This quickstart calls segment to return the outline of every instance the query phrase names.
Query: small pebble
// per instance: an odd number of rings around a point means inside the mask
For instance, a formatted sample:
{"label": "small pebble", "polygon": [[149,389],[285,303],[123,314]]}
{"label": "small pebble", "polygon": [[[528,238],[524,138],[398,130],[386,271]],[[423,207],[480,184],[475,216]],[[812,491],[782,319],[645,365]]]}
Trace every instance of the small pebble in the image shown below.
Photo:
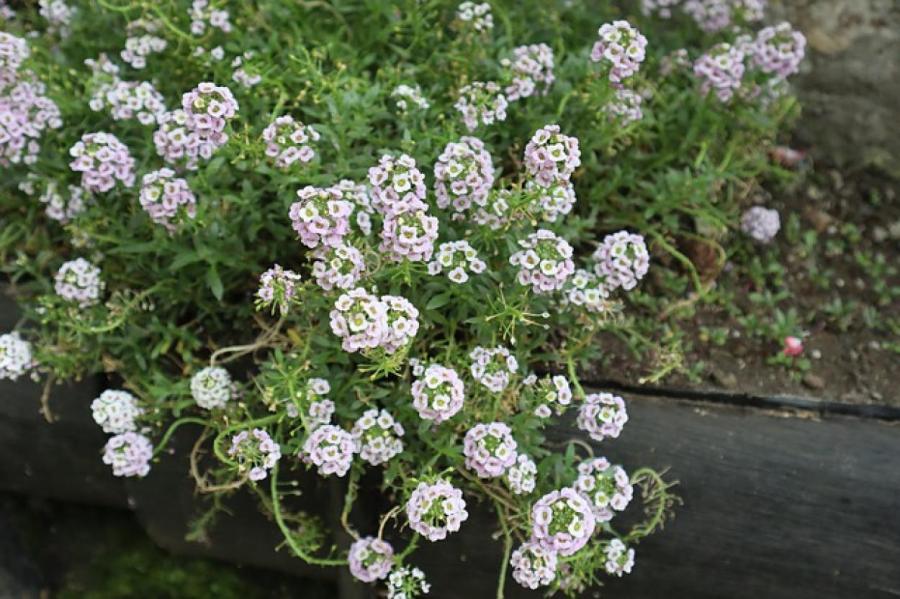
{"label": "small pebble", "polygon": [[821,351],[817,349],[813,349],[810,353],[810,354],[812,358],[817,360],[821,359],[822,355]]}
{"label": "small pebble", "polygon": [[802,383],[807,387],[811,389],[818,390],[822,390],[825,386],[825,381],[820,377],[812,373],[806,373],[802,379]]}
{"label": "small pebble", "polygon": [[884,227],[879,226],[875,226],[872,232],[873,238],[877,243],[881,243],[885,241],[888,237],[889,233]]}

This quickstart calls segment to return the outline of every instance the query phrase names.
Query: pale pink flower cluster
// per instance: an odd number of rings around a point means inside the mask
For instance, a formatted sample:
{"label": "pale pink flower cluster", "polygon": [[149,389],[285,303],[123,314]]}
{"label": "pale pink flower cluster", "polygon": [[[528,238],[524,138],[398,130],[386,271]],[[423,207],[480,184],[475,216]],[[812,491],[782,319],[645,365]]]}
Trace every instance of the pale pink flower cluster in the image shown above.
{"label": "pale pink flower cluster", "polygon": [[454,108],[461,113],[464,124],[470,132],[476,130],[480,124],[487,125],[504,121],[507,116],[508,101],[499,84],[493,81],[484,82],[480,81],[475,81],[461,88]]}
{"label": "pale pink flower cluster", "polygon": [[462,22],[470,23],[473,29],[478,32],[483,32],[491,30],[494,25],[490,4],[486,2],[482,3],[476,3],[467,0],[461,3],[457,10],[457,16]]}
{"label": "pale pink flower cluster", "polygon": [[351,432],[361,458],[371,465],[377,465],[384,464],[403,451],[403,443],[401,438],[404,434],[404,428],[387,410],[369,409],[356,421]]}
{"label": "pale pink flower cluster", "polygon": [[390,544],[380,539],[369,536],[356,540],[349,549],[348,559],[350,572],[356,579],[367,583],[386,578],[393,566],[393,549]]}
{"label": "pale pink flower cluster", "polygon": [[464,383],[456,371],[438,364],[431,364],[418,375],[411,388],[411,393],[413,397],[413,405],[422,419],[433,420],[436,425],[447,420],[457,413],[463,407],[464,399]]}
{"label": "pale pink flower cluster", "polygon": [[409,301],[402,297],[386,295],[379,298],[360,288],[356,288],[339,296],[330,315],[332,331],[342,339],[342,346],[345,351],[352,352],[380,347],[388,353],[393,353],[406,346],[417,333],[419,326],[418,320],[419,312]]}
{"label": "pale pink flower cluster", "polygon": [[805,56],[806,38],[802,33],[793,29],[789,23],[783,22],[777,25],[766,27],[759,31],[748,50],[751,65],[766,74],[782,80],[798,72],[799,66]]}
{"label": "pale pink flower cluster", "polygon": [[610,119],[616,121],[622,126],[626,126],[643,118],[643,113],[641,107],[643,99],[640,94],[632,90],[625,88],[619,88],[614,91],[612,99],[605,105],[603,109]]}
{"label": "pale pink flower cluster", "polygon": [[279,264],[275,264],[260,276],[258,289],[256,295],[257,309],[277,309],[280,314],[287,314],[296,294],[296,286],[301,282],[301,276],[296,272],[282,268]]}
{"label": "pale pink flower cluster", "polygon": [[143,176],[139,200],[142,207],[153,221],[164,226],[170,232],[175,230],[186,218],[193,219],[196,214],[196,198],[185,179],[176,177],[174,171],[167,167],[151,172]]}
{"label": "pale pink flower cluster", "polygon": [[512,492],[517,495],[530,493],[534,491],[536,485],[537,467],[533,460],[525,454],[519,453],[514,464],[510,466],[506,472],[505,477],[506,482]]}
{"label": "pale pink flower cluster", "polygon": [[152,136],[158,155],[170,164],[179,166],[189,170],[197,170],[200,159],[209,160],[220,145],[221,137],[214,141],[189,127],[187,113],[180,108],[162,115],[159,119],[159,126]]}
{"label": "pale pink flower cluster", "polygon": [[626,290],[633,289],[649,270],[649,254],[643,237],[623,230],[606,236],[592,255],[595,273],[606,287],[610,291],[620,287]]}
{"label": "pale pink flower cluster", "polygon": [[118,434],[137,430],[136,420],[144,414],[144,409],[140,406],[136,397],[127,391],[121,390],[104,390],[90,405],[93,419],[102,429],[106,434]]}
{"label": "pale pink flower cluster", "polygon": [[608,301],[610,290],[604,282],[606,277],[598,277],[595,273],[579,268],[567,282],[562,298],[562,305],[572,305],[585,308],[588,312],[597,313],[604,313],[609,311],[610,305]]}
{"label": "pale pink flower cluster", "polygon": [[125,43],[125,47],[120,53],[122,60],[133,68],[139,70],[145,68],[147,59],[150,55],[163,52],[167,46],[167,41],[163,38],[156,35],[161,26],[158,20],[141,18],[131,22],[126,27],[127,37]]}
{"label": "pale pink flower cluster", "polygon": [[39,196],[39,200],[46,205],[45,212],[48,218],[66,224],[86,209],[86,194],[82,188],[74,185],[68,185],[66,194],[59,190],[58,185],[55,181],[49,181],[43,193]]}
{"label": "pale pink flower cluster", "polygon": [[672,17],[672,11],[682,0],[641,0],[641,12],[646,16],[657,15],[662,18],[667,19]]}
{"label": "pale pink flower cluster", "polygon": [[512,577],[522,586],[529,589],[535,590],[542,586],[547,586],[555,579],[558,559],[557,552],[553,550],[549,550],[534,541],[529,541],[524,543],[511,554],[510,564],[513,568]]}
{"label": "pale pink flower cluster", "polygon": [[557,182],[569,180],[575,170],[581,163],[578,139],[562,134],[558,125],[552,124],[537,130],[526,146],[524,154],[524,161],[528,174],[541,186],[548,187]]}
{"label": "pale pink flower cluster", "polygon": [[617,512],[625,511],[633,496],[633,487],[627,474],[622,467],[610,464],[606,458],[596,458],[581,463],[578,467],[579,475],[574,485],[576,489],[592,502],[595,516],[598,522],[609,522]]}
{"label": "pale pink flower cluster", "polygon": [[281,457],[281,446],[273,440],[269,433],[262,429],[255,428],[250,431],[243,430],[233,436],[231,445],[228,451],[228,455],[237,461],[239,472],[249,471],[248,476],[250,480],[255,482],[267,478],[268,470],[272,470]]}
{"label": "pale pink flower cluster", "polygon": [[224,368],[213,366],[202,369],[193,375],[190,382],[190,388],[193,399],[199,407],[209,410],[224,408],[233,395],[234,387],[231,376]]}
{"label": "pale pink flower cluster", "polygon": [[30,50],[25,39],[16,36],[0,30],[0,71],[15,72],[30,55]]}
{"label": "pale pink flower cluster", "polygon": [[[139,82],[125,81],[116,78],[98,83],[89,102],[90,109],[97,111],[107,109],[114,120],[126,120],[135,119],[144,125],[156,124],[166,112],[166,108],[163,97],[149,81]],[[110,77],[104,74],[104,78]]]}
{"label": "pale pink flower cluster", "polygon": [[426,261],[431,258],[438,235],[439,222],[437,218],[429,215],[426,204],[422,203],[417,207],[401,214],[391,213],[385,214],[379,249],[392,261],[401,262],[405,260],[412,261]]}
{"label": "pale pink flower cluster", "polygon": [[594,531],[596,522],[591,505],[575,488],[566,487],[543,496],[532,506],[532,541],[544,549],[557,552],[563,556],[570,556],[586,545]]}
{"label": "pale pink flower cluster", "polygon": [[336,301],[333,309],[330,313],[330,326],[333,333],[342,339],[342,348],[349,353],[378,347],[387,334],[387,306],[378,297],[367,292],[361,288],[355,288],[341,295]]}
{"label": "pale pink flower cluster", "polygon": [[384,155],[379,159],[379,164],[368,169],[368,179],[371,186],[373,208],[387,215],[398,214],[414,210],[423,209],[427,191],[424,176],[417,167],[414,158],[402,153],[399,157]]}
{"label": "pale pink flower cluster", "polygon": [[[0,67],[0,166],[8,166],[12,164],[23,164],[30,165],[36,163],[40,147],[39,140],[47,129],[59,129],[62,125],[61,114],[55,102],[45,95],[46,88],[29,70],[17,71],[7,68]],[[19,64],[20,57],[16,56],[18,45],[0,37],[0,60],[12,65]],[[3,56],[2,51],[10,52],[8,56]],[[26,58],[28,51],[25,45]]]}
{"label": "pale pink flower cluster", "polygon": [[539,185],[535,181],[527,180],[524,191],[532,197],[530,204],[532,213],[539,214],[542,220],[549,222],[556,222],[558,218],[570,213],[576,201],[574,186],[569,180],[554,181],[548,186]]}
{"label": "pale pink flower cluster", "polygon": [[187,117],[186,127],[191,131],[196,133],[202,140],[211,142],[216,147],[220,147],[228,141],[228,135],[225,131],[227,124],[236,117],[239,107],[238,103],[229,89],[211,82],[202,82],[192,90],[182,95],[182,108]]}
{"label": "pale pink flower cluster", "polygon": [[451,142],[447,144],[434,167],[435,179],[435,189],[438,207],[443,209],[452,208],[459,218],[475,204],[483,207],[494,180],[494,171],[491,156],[480,139],[464,136],[457,142]]}
{"label": "pale pink flower cluster", "polygon": [[552,49],[545,43],[520,46],[513,50],[513,59],[501,59],[501,65],[508,70],[511,81],[505,89],[505,95],[510,102],[529,97],[537,92],[545,96],[555,79],[554,72],[554,55]]}
{"label": "pale pink flower cluster", "polygon": [[773,209],[768,209],[762,206],[753,206],[744,212],[741,219],[741,229],[746,235],[759,242],[765,244],[771,243],[780,229],[780,217],[778,211]]}
{"label": "pale pink flower cluster", "polygon": [[602,441],[607,438],[617,438],[623,429],[628,420],[628,416],[624,400],[620,397],[606,392],[587,395],[579,410],[577,421],[577,427],[588,433],[591,438],[597,441]]}
{"label": "pale pink flower cluster", "polygon": [[343,199],[353,204],[355,217],[352,222],[363,236],[368,236],[372,230],[372,217],[374,213],[374,209],[372,205],[372,200],[366,185],[347,179],[342,179],[333,187],[339,191]]}
{"label": "pale pink flower cluster", "polygon": [[0,335],[0,380],[6,379],[15,381],[21,376],[30,370],[33,364],[31,349],[31,345],[16,332]]}
{"label": "pale pink flower cluster", "polygon": [[504,347],[499,345],[493,348],[476,347],[468,354],[471,360],[470,373],[476,381],[494,393],[501,393],[509,384],[512,376],[517,372],[519,367],[516,358]]}
{"label": "pale pink flower cluster", "polygon": [[485,271],[486,263],[478,257],[477,251],[465,240],[441,243],[434,258],[428,265],[428,274],[435,275],[445,271],[449,280],[458,284],[463,284],[469,280],[469,271],[477,275]]}
{"label": "pale pink flower cluster", "polygon": [[225,33],[232,32],[232,26],[230,22],[230,13],[225,9],[218,9],[214,7],[210,0],[193,0],[189,13],[191,20],[191,34],[198,36],[202,35],[206,32],[207,27],[216,28]]}
{"label": "pale pink flower cluster", "polygon": [[694,62],[693,69],[694,75],[700,80],[701,90],[704,95],[712,91],[721,102],[728,102],[740,88],[745,71],[744,60],[745,56],[743,51],[738,47],[723,42],[717,44]]}
{"label": "pale pink flower cluster", "polygon": [[544,418],[550,417],[554,411],[560,416],[571,403],[573,395],[569,381],[563,375],[553,375],[541,379],[535,386],[533,392],[539,404],[535,411],[535,415]]}
{"label": "pale pink flower cluster", "polygon": [[418,332],[419,326],[418,318],[420,312],[406,299],[400,296],[384,295],[380,298],[387,310],[387,324],[385,333],[380,342],[380,346],[388,353],[392,354],[409,344]]}
{"label": "pale pink flower cluster", "polygon": [[604,567],[607,573],[613,575],[620,577],[624,574],[630,574],[634,564],[635,550],[628,548],[620,539],[612,539],[605,550],[605,558]]}
{"label": "pale pink flower cluster", "polygon": [[362,253],[355,246],[345,243],[334,246],[321,245],[312,253],[315,260],[311,270],[316,282],[322,289],[329,291],[336,287],[345,290],[356,286],[364,274],[366,266]]}
{"label": "pale pink flower cluster", "polygon": [[466,467],[474,472],[481,478],[492,478],[501,476],[515,463],[517,455],[517,444],[512,435],[512,431],[505,423],[499,422],[477,424],[466,433],[463,446]]}
{"label": "pale pink flower cluster", "polygon": [[304,163],[309,162],[316,156],[312,145],[320,139],[319,133],[310,125],[305,125],[287,114],[277,118],[264,129],[262,137],[266,145],[265,153],[269,158],[274,159],[277,168],[288,169],[297,162]]}
{"label": "pale pink flower cluster", "polygon": [[246,51],[241,55],[237,56],[232,60],[231,65],[234,69],[232,74],[232,78],[235,82],[248,89],[257,85],[262,81],[262,77],[257,71],[257,67],[251,62],[256,53],[250,51]]}
{"label": "pale pink flower cluster", "polygon": [[509,189],[499,189],[490,191],[487,197],[485,205],[477,208],[473,215],[473,219],[478,225],[486,226],[492,230],[496,231],[507,225],[510,221],[512,207],[510,201],[512,193]]}
{"label": "pale pink flower cluster", "polygon": [[335,186],[324,188],[307,186],[297,191],[298,201],[291,205],[289,215],[293,227],[303,244],[313,249],[322,244],[330,246],[339,246],[350,229],[350,216],[353,210],[353,204],[343,199],[341,192]]}
{"label": "pale pink flower cluster", "polygon": [[47,33],[51,35],[56,35],[62,39],[68,38],[71,33],[71,23],[76,11],[75,9],[61,0],[39,0],[39,13],[47,22]]}
{"label": "pale pink flower cluster", "polygon": [[458,531],[461,525],[468,517],[467,507],[461,491],[445,480],[440,479],[432,483],[420,482],[409,498],[406,505],[406,513],[411,528],[432,542],[445,539],[449,533]]}
{"label": "pale pink flower cluster", "polygon": [[54,288],[56,293],[66,301],[77,303],[79,307],[84,308],[97,304],[104,288],[104,284],[100,277],[101,270],[85,259],[80,257],[74,260],[65,262],[56,273]]}
{"label": "pale pink flower cluster", "polygon": [[352,464],[353,456],[358,448],[353,436],[348,432],[338,426],[326,424],[318,427],[308,436],[303,446],[303,459],[317,467],[318,473],[323,476],[335,474],[339,477],[345,476]]}
{"label": "pale pink flower cluster", "polygon": [[330,383],[325,379],[314,377],[307,380],[303,388],[293,397],[285,399],[287,415],[292,418],[300,417],[301,410],[307,415],[304,424],[311,430],[330,422],[335,410],[334,402],[324,398],[331,390]]}
{"label": "pale pink flower cluster", "polygon": [[519,240],[518,244],[522,249],[512,254],[509,260],[510,264],[519,268],[517,279],[520,285],[531,286],[535,293],[541,294],[548,293],[562,289],[566,281],[575,271],[574,261],[572,260],[573,250],[568,242],[547,229],[539,229],[524,240]]}
{"label": "pale pink flower cluster", "polygon": [[105,445],[102,460],[106,464],[112,467],[113,475],[119,477],[144,477],[149,473],[151,460],[153,456],[153,445],[147,437],[138,433],[130,431],[111,437]]}
{"label": "pale pink flower cluster", "polygon": [[84,134],[70,149],[69,154],[73,159],[69,165],[73,171],[82,173],[81,186],[90,193],[106,192],[114,188],[117,180],[129,188],[135,183],[135,160],[131,157],[128,147],[111,134],[102,132]]}
{"label": "pale pink flower cluster", "polygon": [[692,66],[687,49],[683,48],[679,48],[663,56],[660,61],[659,72],[662,77],[667,77],[675,73],[688,71]]}
{"label": "pale pink flower cluster", "polygon": [[710,33],[724,30],[734,24],[758,21],[763,19],[766,0],[686,0],[682,9],[693,19],[702,30]]}
{"label": "pale pink flower cluster", "polygon": [[647,39],[634,27],[625,20],[618,20],[611,23],[605,23],[598,30],[599,39],[593,46],[590,57],[592,61],[602,63],[608,70],[609,81],[616,84],[635,75],[639,69],[646,56]]}

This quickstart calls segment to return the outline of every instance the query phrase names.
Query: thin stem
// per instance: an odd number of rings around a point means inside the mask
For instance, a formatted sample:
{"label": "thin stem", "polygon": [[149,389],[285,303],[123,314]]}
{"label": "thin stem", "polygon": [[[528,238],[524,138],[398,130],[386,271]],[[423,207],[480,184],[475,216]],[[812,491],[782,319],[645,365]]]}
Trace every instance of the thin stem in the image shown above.
{"label": "thin stem", "polygon": [[512,537],[506,519],[507,516],[500,504],[495,502],[495,506],[500,524],[502,528],[504,539],[503,558],[501,562],[500,570],[496,595],[496,599],[504,599],[504,590],[508,565],[512,548]]}
{"label": "thin stem", "polygon": [[152,457],[155,458],[160,455],[176,430],[184,424],[197,424],[205,427],[209,427],[209,422],[197,417],[183,417],[173,422],[168,428],[160,440],[159,444],[154,449]]}
{"label": "thin stem", "polygon": [[288,545],[294,553],[294,554],[307,563],[314,565],[325,566],[344,566],[348,564],[347,560],[343,559],[319,558],[308,554],[303,548],[298,545],[286,523],[282,514],[277,485],[279,470],[277,462],[270,472],[270,489],[272,500],[272,510],[274,518]]}
{"label": "thin stem", "polygon": [[395,516],[402,509],[399,505],[394,507],[383,516],[380,522],[377,538],[382,540],[383,536],[384,529],[389,519]]}

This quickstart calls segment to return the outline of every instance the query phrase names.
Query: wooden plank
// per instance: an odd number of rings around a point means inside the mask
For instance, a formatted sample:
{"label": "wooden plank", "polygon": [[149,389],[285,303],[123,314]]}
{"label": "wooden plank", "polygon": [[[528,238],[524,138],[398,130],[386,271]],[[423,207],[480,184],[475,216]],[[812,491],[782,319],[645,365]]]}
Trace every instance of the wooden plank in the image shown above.
{"label": "wooden plank", "polygon": [[[757,411],[634,397],[629,402],[630,419],[620,439],[598,446],[598,453],[631,468],[646,465],[671,469],[670,476],[680,480],[679,492],[685,503],[665,530],[637,546],[636,567],[630,576],[610,580],[602,595],[616,598],[767,599],[887,598],[900,596],[900,427],[888,423],[844,418],[819,421]],[[501,550],[488,534],[494,528],[482,513],[463,526],[464,533],[428,548],[419,561],[434,583],[437,596],[449,599],[491,596]],[[507,597],[538,597],[538,593],[524,593],[509,579]],[[567,434],[558,431],[554,437],[563,439]]]}

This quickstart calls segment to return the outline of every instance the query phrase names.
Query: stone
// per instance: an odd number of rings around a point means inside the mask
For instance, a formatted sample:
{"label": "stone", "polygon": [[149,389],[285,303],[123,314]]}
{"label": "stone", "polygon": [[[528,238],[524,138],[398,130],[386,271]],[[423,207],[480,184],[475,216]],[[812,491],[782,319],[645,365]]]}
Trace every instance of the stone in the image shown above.
{"label": "stone", "polygon": [[809,372],[804,375],[802,379],[802,383],[808,388],[815,390],[822,390],[825,386],[825,381],[820,377],[810,372]]}

